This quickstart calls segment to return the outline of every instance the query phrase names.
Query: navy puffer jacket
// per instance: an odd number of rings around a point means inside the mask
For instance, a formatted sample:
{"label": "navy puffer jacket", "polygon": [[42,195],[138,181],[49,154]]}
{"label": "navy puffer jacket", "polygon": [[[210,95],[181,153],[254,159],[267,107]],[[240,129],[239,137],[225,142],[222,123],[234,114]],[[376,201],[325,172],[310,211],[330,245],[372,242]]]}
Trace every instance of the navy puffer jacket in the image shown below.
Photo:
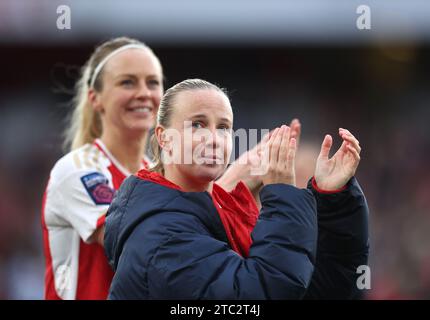
{"label": "navy puffer jacket", "polygon": [[259,218],[252,234],[253,243],[248,257],[244,259],[231,249],[223,226],[209,193],[183,192],[132,176],[125,181],[113,201],[106,220],[105,249],[110,263],[116,272],[110,291],[109,299],[340,299],[357,298],[360,293],[356,285],[358,266],[367,264],[369,246],[368,241],[368,207],[363,193],[355,177],[350,180],[343,191],[331,194],[324,194],[317,191],[310,182],[306,190],[283,184],[266,185],[260,192],[262,207]]}
{"label": "navy puffer jacket", "polygon": [[317,239],[317,219],[315,198],[311,191],[283,184],[274,184],[263,187],[260,194],[262,206],[259,218],[252,234],[253,241],[248,258],[243,258],[231,249],[222,222],[208,192],[183,192],[132,176],[125,180],[114,199],[107,214],[105,237],[105,248],[109,261],[115,272],[109,295],[109,299],[300,299],[305,295],[311,281],[316,259]]}

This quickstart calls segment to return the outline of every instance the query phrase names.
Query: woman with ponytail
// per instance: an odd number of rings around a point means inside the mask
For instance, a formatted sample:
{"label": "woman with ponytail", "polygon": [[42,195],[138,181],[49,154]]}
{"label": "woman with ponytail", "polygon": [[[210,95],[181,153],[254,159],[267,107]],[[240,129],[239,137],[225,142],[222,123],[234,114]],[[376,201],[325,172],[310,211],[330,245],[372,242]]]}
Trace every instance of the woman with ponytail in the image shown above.
{"label": "woman with ponytail", "polygon": [[154,124],[155,117],[163,90],[162,68],[158,59],[149,47],[137,40],[121,37],[106,42],[97,47],[82,70],[82,75],[77,84],[74,109],[70,119],[70,124],[65,133],[65,143],[68,153],[56,162],[52,170],[43,200],[42,218],[44,249],[46,260],[45,299],[106,299],[113,274],[105,256],[103,246],[104,220],[106,212],[115,192],[127,176],[149,166],[149,161],[145,156],[146,144],[149,133]]}

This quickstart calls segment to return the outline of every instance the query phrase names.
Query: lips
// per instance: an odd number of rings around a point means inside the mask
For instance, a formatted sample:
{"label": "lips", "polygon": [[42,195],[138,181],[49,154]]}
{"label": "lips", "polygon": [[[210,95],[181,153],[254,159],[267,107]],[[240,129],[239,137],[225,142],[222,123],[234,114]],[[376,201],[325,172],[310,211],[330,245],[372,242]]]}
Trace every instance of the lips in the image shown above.
{"label": "lips", "polygon": [[216,156],[218,155],[205,155],[203,156],[202,157],[202,158],[209,159],[217,159],[221,160],[223,158]]}
{"label": "lips", "polygon": [[137,106],[135,107],[131,107],[127,108],[127,111],[138,113],[151,113],[153,112],[153,108],[149,106]]}
{"label": "lips", "polygon": [[208,164],[222,164],[223,162],[223,158],[221,158],[215,155],[210,155],[208,156],[203,156],[199,158],[205,163]]}

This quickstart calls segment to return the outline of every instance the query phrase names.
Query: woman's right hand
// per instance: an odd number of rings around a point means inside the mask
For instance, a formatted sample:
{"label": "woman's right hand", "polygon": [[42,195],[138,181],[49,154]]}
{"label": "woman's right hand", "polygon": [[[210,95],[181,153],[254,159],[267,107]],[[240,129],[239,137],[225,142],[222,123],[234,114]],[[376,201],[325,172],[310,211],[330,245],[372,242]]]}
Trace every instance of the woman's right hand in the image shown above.
{"label": "woman's right hand", "polygon": [[289,184],[294,186],[296,185],[295,176],[295,166],[296,144],[296,138],[290,138],[291,130],[288,126],[284,125],[275,129],[268,142],[265,149],[264,160],[267,164],[267,172],[262,177],[263,185],[280,183]]}

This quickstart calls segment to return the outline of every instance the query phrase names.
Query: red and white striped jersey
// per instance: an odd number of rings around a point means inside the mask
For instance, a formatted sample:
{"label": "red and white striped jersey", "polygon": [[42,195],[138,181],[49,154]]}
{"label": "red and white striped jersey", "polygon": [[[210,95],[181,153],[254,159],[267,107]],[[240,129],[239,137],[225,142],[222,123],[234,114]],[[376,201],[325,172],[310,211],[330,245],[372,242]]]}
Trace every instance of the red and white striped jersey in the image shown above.
{"label": "red and white striped jersey", "polygon": [[[49,181],[44,195],[42,209],[42,221],[44,248],[46,261],[45,282],[45,299],[106,299],[113,275],[113,272],[108,264],[103,247],[97,243],[91,243],[91,236],[97,228],[104,224],[105,216],[114,194],[126,177],[130,174],[110,153],[99,138],[92,144],[87,144],[67,154],[56,163],[51,171]],[[148,167],[148,162],[143,160],[142,167]]]}

